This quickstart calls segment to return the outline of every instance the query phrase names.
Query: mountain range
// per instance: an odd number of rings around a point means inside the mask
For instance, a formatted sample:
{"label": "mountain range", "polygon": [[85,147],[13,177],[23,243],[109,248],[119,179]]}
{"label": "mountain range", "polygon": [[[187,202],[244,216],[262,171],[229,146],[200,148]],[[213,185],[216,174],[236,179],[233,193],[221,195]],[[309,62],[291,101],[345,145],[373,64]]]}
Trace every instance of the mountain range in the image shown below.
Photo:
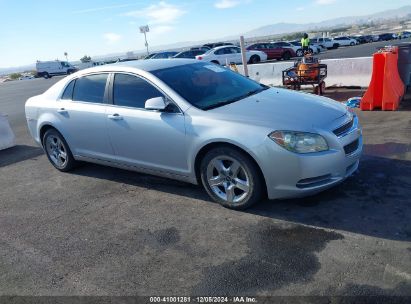
{"label": "mountain range", "polygon": [[369,15],[359,16],[350,16],[327,20],[315,23],[302,24],[292,23],[278,23],[261,27],[248,32],[244,34],[246,38],[269,36],[269,35],[284,34],[303,31],[308,31],[330,29],[348,25],[357,25],[375,22],[381,22],[389,20],[407,18],[411,19],[411,4],[410,6],[406,6],[396,9],[389,10]]}

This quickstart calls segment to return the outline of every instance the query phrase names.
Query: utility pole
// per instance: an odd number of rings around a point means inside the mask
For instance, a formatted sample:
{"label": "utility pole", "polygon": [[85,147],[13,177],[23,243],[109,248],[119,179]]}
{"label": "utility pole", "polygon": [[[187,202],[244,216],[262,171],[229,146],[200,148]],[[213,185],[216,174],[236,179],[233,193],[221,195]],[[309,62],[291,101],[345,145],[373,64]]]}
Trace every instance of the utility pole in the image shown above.
{"label": "utility pole", "polygon": [[145,44],[147,52],[147,55],[149,55],[149,51],[147,39],[147,34],[149,31],[149,26],[147,25],[143,26],[140,26],[140,33],[143,33],[145,38]]}
{"label": "utility pole", "polygon": [[248,67],[247,64],[247,60],[245,44],[244,36],[240,36],[240,43],[241,53],[243,65],[244,72],[244,76],[249,77]]}

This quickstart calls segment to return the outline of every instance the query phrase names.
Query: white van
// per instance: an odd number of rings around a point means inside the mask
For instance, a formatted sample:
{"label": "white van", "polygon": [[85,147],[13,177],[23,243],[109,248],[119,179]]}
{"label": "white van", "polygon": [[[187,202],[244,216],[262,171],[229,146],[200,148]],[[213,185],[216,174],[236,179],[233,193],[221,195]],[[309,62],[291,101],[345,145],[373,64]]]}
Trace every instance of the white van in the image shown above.
{"label": "white van", "polygon": [[43,61],[45,62],[38,61],[36,64],[36,68],[37,72],[40,77],[49,78],[56,75],[68,75],[75,72],[76,68],[69,63],[68,62],[56,60],[57,61]]}

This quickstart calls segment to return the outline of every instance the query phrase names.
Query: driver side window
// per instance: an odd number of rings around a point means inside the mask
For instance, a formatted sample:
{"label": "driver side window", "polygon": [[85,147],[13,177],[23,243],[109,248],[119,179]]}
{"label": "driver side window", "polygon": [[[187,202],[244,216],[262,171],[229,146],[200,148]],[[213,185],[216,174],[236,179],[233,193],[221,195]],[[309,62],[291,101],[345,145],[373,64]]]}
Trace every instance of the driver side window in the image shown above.
{"label": "driver side window", "polygon": [[164,97],[164,94],[162,93],[156,88],[145,80],[141,78],[132,75],[126,74],[115,74],[114,78],[113,91],[113,104],[115,105],[127,107],[140,108],[144,109],[146,100],[157,97]]}

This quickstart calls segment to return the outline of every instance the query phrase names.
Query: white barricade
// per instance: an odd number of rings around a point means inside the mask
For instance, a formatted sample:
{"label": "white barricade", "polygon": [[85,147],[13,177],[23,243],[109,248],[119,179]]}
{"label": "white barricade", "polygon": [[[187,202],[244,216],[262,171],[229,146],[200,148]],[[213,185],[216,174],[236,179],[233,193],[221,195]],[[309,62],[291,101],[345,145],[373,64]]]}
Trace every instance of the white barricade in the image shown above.
{"label": "white barricade", "polygon": [[[325,80],[327,86],[353,86],[368,87],[371,79],[372,71],[372,57],[362,57],[360,58],[331,59],[321,60],[321,63],[327,64],[328,70],[328,76]],[[257,81],[267,85],[280,86],[282,85],[282,71],[293,66],[294,62],[278,62],[276,63],[267,63],[248,65],[249,77]],[[238,66],[239,73],[243,73],[243,66]]]}

